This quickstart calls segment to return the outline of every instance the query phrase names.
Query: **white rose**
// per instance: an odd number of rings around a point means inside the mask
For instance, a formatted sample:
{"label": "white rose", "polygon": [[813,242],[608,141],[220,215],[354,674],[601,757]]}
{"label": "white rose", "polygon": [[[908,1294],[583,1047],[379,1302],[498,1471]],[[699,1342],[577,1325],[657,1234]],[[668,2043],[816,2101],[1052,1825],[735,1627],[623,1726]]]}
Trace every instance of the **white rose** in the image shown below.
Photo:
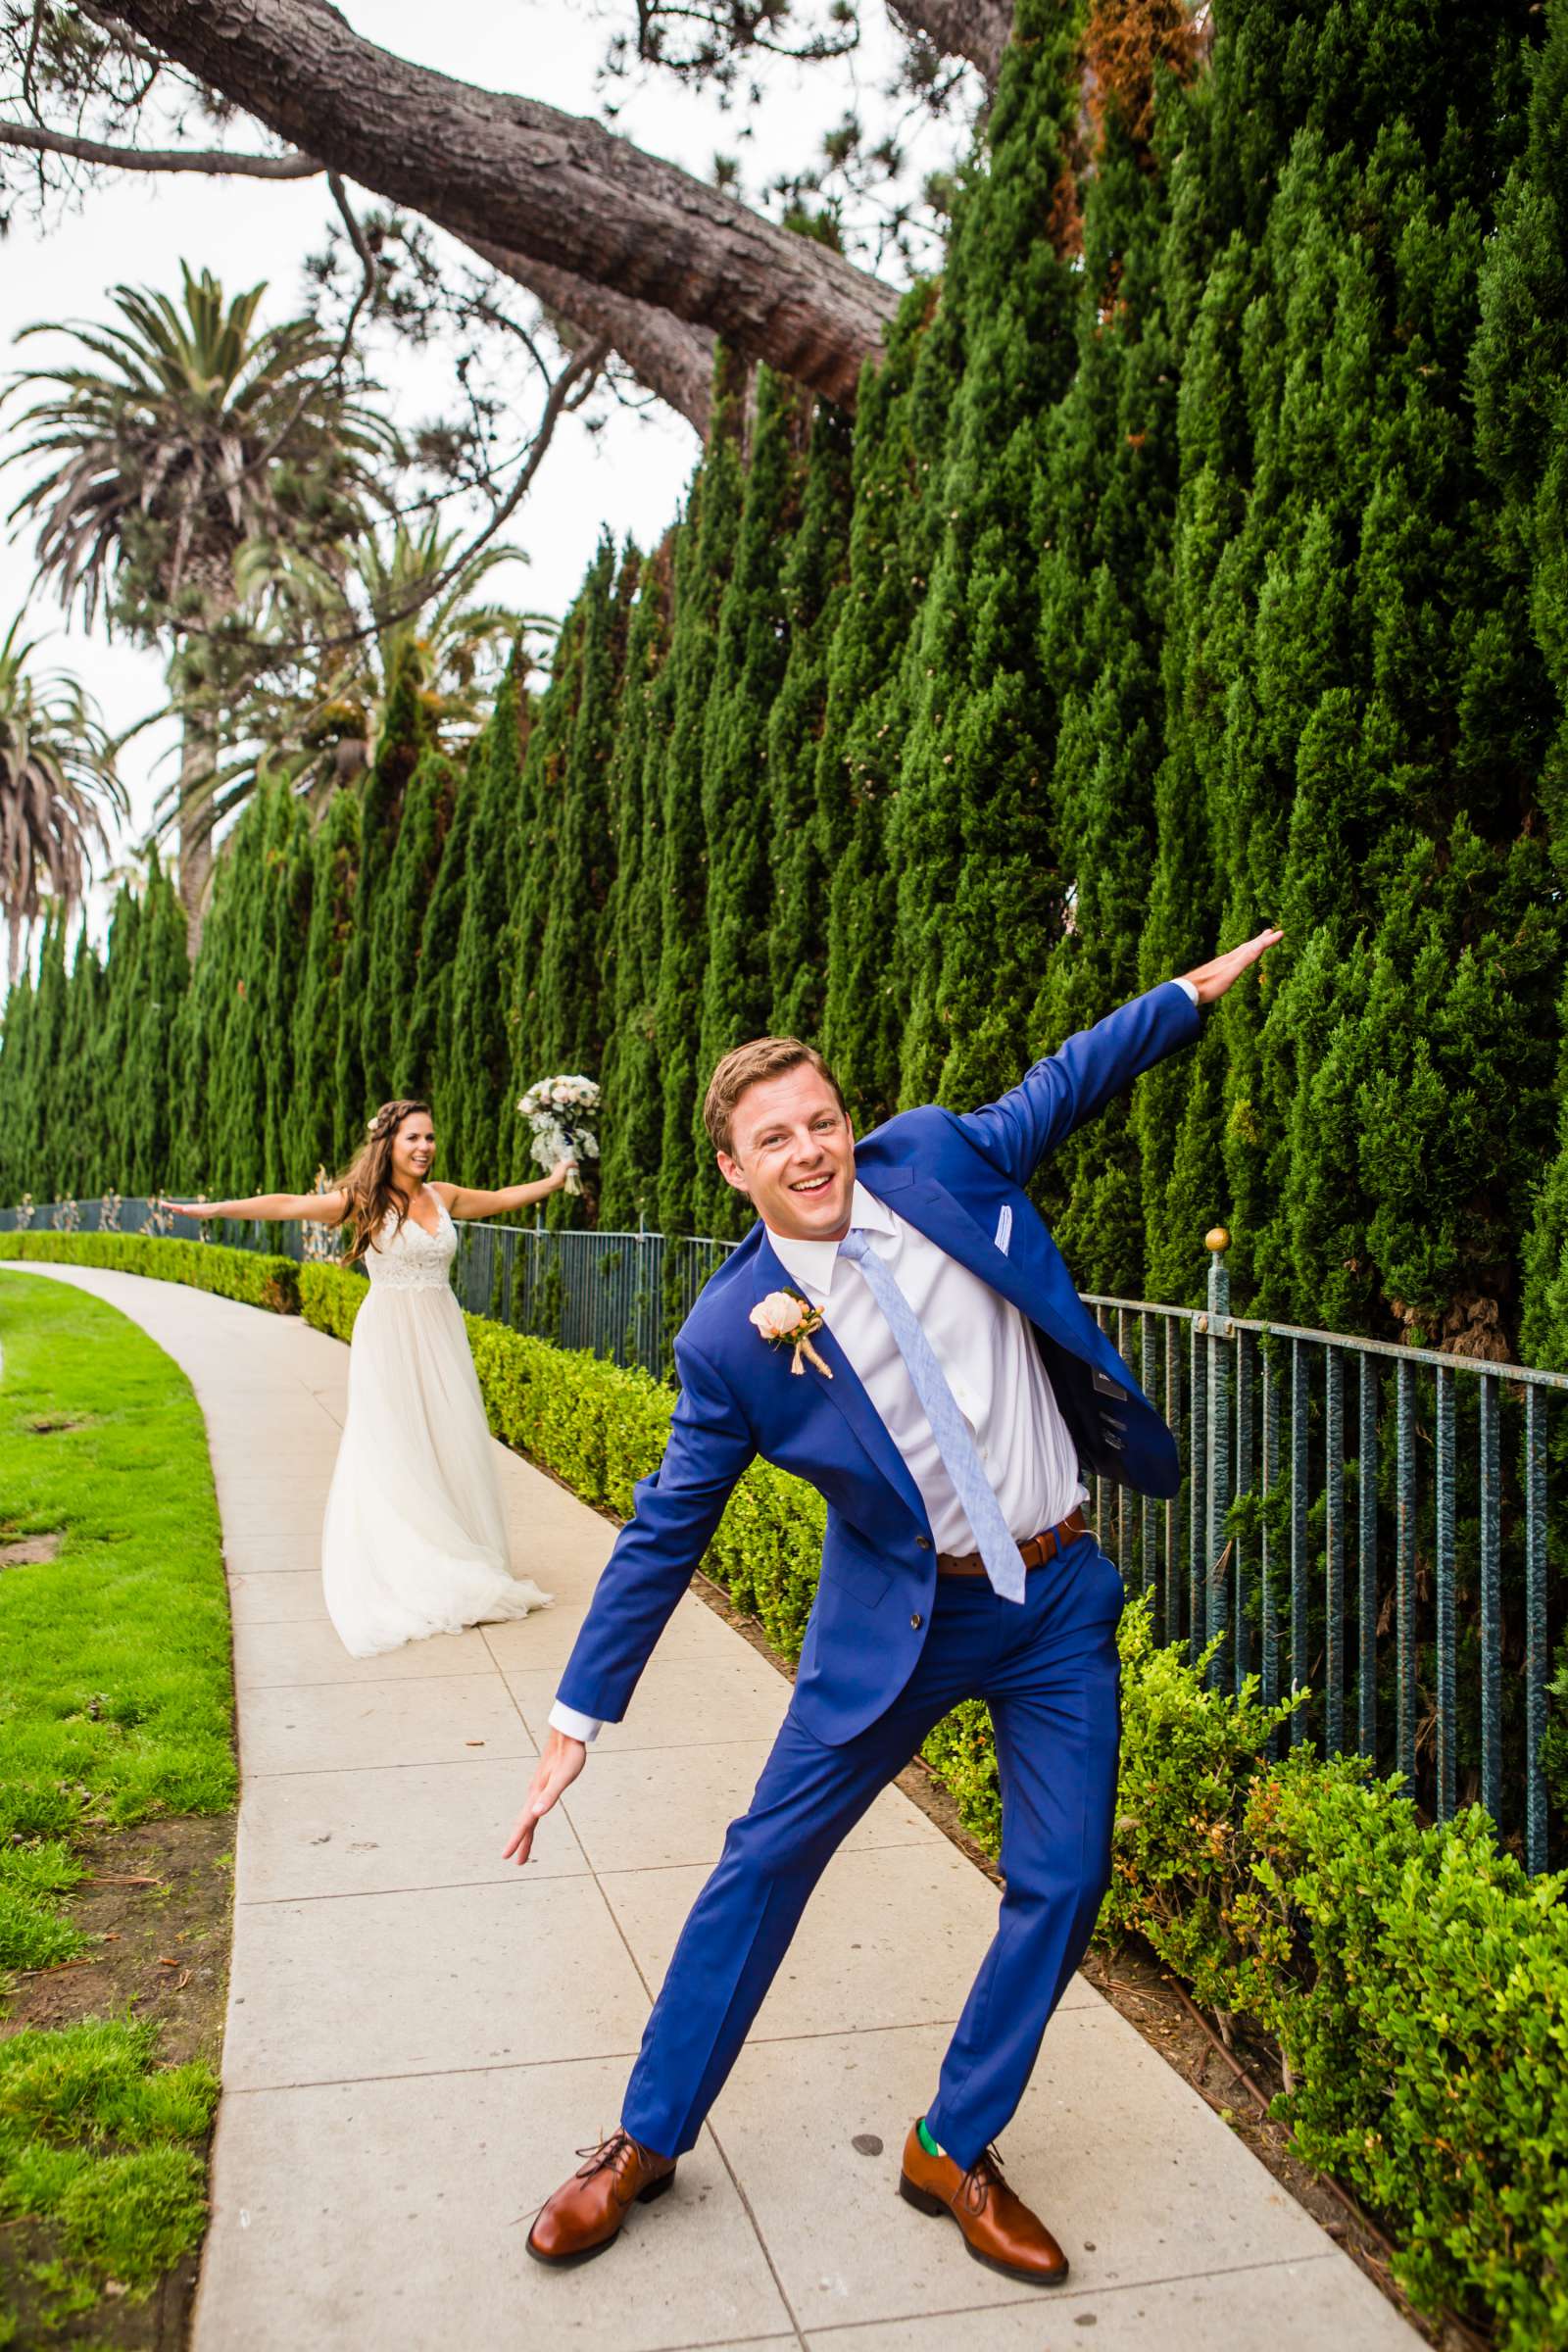
{"label": "white rose", "polygon": [[780,1291],[768,1295],[752,1309],[749,1319],[765,1340],[787,1339],[808,1315],[810,1310],[805,1300],[787,1292]]}

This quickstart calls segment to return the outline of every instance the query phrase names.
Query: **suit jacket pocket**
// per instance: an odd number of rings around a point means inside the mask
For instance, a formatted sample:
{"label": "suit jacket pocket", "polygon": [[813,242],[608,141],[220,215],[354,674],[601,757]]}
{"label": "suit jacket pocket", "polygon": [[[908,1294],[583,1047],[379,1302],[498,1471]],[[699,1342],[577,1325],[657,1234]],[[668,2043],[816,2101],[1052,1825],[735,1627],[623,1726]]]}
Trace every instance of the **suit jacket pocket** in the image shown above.
{"label": "suit jacket pocket", "polygon": [[885,1594],[892,1581],[890,1575],[870,1561],[858,1559],[852,1552],[823,1558],[821,1578],[842,1588],[868,1608],[874,1608]]}
{"label": "suit jacket pocket", "polygon": [[1013,1215],[1010,1203],[1004,1203],[1000,1210],[995,1237],[995,1246],[1001,1253],[1006,1254],[1009,1247]]}

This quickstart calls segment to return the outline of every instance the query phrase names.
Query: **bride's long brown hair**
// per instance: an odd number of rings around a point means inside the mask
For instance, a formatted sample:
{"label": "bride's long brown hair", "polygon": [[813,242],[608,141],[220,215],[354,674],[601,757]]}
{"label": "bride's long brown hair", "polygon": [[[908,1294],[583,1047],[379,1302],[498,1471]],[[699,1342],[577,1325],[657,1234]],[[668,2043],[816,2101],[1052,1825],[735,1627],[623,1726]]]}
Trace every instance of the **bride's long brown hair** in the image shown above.
{"label": "bride's long brown hair", "polygon": [[369,1125],[368,1138],[333,1187],[346,1195],[345,1221],[353,1221],[353,1241],[342,1263],[353,1266],[372,1247],[379,1248],[378,1236],[386,1215],[395,1211],[397,1219],[394,1237],[408,1217],[410,1202],[393,1178],[392,1149],[402,1123],[413,1114],[432,1115],[429,1103],[416,1099],[398,1099],[382,1104]]}

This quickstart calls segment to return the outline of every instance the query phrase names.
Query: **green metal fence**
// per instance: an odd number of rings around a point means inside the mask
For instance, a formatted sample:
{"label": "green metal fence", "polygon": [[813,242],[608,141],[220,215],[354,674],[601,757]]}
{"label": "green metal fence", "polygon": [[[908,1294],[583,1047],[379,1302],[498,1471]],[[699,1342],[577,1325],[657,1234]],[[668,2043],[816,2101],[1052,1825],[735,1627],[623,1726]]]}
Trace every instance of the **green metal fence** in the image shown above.
{"label": "green metal fence", "polygon": [[[1365,1756],[1380,1772],[1400,1771],[1422,1808],[1442,1822],[1467,1801],[1483,1804],[1534,1872],[1546,1869],[1555,1835],[1539,1750],[1547,1720],[1550,1628],[1562,1619],[1566,1540],[1552,1544],[1546,1472],[1551,1443],[1568,1436],[1568,1412],[1547,1419],[1568,1376],[1232,1315],[1223,1231],[1214,1231],[1205,1308],[1087,1295],[1087,1302],[1176,1434],[1184,1472],[1179,1495],[1159,1503],[1101,1478],[1091,1500],[1097,1531],[1132,1590],[1150,1594],[1157,1637],[1200,1655],[1219,1639],[1208,1671],[1215,1688],[1238,1689],[1252,1675],[1265,1701],[1307,1690],[1289,1724],[1289,1742]],[[732,1244],[709,1238],[464,1224],[454,1280],[464,1306],[562,1344],[667,1374],[672,1334]],[[336,1249],[326,1228],[255,1224],[197,1227],[147,1200],[105,1200],[0,1212],[0,1229],[167,1231],[319,1258]]]}

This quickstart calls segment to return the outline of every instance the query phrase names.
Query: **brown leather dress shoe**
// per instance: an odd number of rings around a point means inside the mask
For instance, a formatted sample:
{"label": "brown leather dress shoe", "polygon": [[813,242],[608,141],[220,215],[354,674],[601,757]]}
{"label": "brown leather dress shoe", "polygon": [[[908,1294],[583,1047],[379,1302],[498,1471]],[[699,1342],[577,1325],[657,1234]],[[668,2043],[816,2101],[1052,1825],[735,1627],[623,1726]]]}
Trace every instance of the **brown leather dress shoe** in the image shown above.
{"label": "brown leather dress shoe", "polygon": [[947,2155],[933,2156],[926,2151],[916,2127],[911,2128],[904,2154],[899,2193],[919,2211],[932,2216],[950,2215],[957,2224],[970,2256],[1001,2274],[1042,2285],[1058,2285],[1068,2277],[1068,2259],[1048,2229],[1009,2188],[1004,2180],[995,2150],[988,2149],[967,2173]]}
{"label": "brown leather dress shoe", "polygon": [[676,2160],[657,2156],[621,2129],[596,2148],[577,2152],[588,2160],[542,2207],[525,2241],[528,2253],[540,2262],[562,2266],[586,2260],[607,2250],[617,2234],[633,2202],[652,2202],[673,2183]]}

